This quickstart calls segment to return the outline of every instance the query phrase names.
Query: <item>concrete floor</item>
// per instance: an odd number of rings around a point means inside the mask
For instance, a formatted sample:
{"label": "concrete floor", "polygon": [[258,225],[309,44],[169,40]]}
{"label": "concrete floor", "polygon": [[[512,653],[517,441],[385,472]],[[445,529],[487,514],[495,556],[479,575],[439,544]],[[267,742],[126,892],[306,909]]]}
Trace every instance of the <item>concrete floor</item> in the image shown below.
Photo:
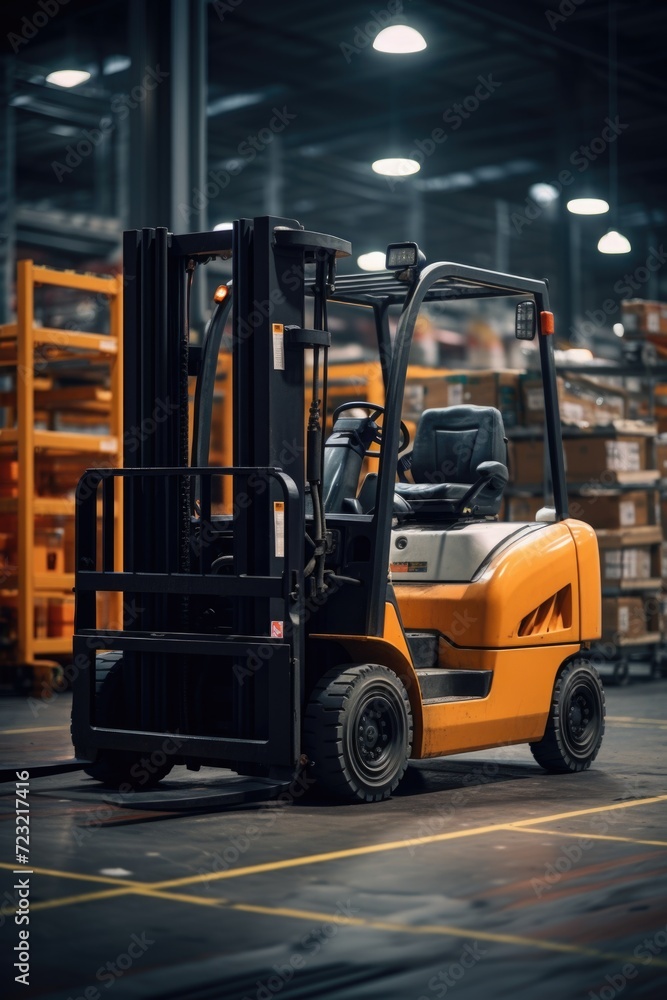
{"label": "concrete floor", "polygon": [[[95,1000],[99,997],[270,1000],[276,997],[309,1000],[411,1000],[507,998],[514,1000],[649,998],[667,997],[667,680],[608,690],[608,731],[594,769],[576,776],[547,776],[535,765],[526,746],[432,761],[411,767],[408,780],[392,801],[372,806],[335,805],[301,799],[193,815],[119,807],[89,779],[77,773],[31,779],[30,988],[15,984],[11,954],[20,929],[14,925],[14,787],[1,785],[2,995]],[[68,757],[69,695],[62,695],[32,712],[26,700],[0,699],[0,760],[23,765]],[[194,775],[180,769],[164,788],[215,788],[221,774],[211,770]]]}

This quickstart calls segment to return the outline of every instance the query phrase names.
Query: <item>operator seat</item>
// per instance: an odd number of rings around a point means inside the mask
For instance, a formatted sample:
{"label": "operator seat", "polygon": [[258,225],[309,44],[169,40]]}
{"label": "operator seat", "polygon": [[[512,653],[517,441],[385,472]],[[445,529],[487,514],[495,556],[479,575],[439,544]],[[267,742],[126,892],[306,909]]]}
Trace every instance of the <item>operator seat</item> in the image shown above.
{"label": "operator seat", "polygon": [[498,514],[504,488],[508,480],[507,457],[507,443],[501,414],[496,408],[471,405],[461,405],[423,411],[413,446],[411,471],[414,483],[402,482],[395,485],[395,493],[408,503],[413,513],[450,517],[462,515],[488,516]]}

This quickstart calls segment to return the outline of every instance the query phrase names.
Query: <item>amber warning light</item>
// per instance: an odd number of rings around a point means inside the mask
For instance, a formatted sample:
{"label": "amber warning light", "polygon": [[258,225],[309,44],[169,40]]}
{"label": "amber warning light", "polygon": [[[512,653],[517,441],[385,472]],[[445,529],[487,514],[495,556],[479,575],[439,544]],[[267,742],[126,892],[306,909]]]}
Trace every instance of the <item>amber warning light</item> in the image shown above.
{"label": "amber warning light", "polygon": [[214,302],[220,303],[224,301],[227,297],[229,293],[229,289],[227,285],[221,283],[217,288],[214,294]]}

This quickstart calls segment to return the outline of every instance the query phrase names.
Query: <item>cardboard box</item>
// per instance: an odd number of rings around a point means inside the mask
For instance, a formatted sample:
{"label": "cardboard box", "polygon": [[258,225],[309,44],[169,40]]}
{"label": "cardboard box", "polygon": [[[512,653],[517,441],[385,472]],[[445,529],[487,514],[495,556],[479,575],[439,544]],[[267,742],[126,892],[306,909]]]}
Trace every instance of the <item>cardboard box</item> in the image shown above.
{"label": "cardboard box", "polygon": [[506,428],[517,426],[519,422],[519,384],[520,372],[512,370],[486,371],[449,371],[430,377],[419,376],[412,378],[409,373],[405,389],[403,410],[406,417],[415,419],[426,409],[465,404],[495,407],[500,411]]}
{"label": "cardboard box", "polygon": [[511,482],[517,485],[540,485],[544,479],[544,444],[542,440],[536,439],[517,439],[509,441],[509,470]]}
{"label": "cardboard box", "polygon": [[654,466],[658,471],[661,478],[667,478],[667,439],[661,436],[655,439],[654,454]]}
{"label": "cardboard box", "polygon": [[[610,425],[613,421],[625,419],[628,406],[627,393],[620,387],[593,379],[580,376],[575,378],[558,375],[557,382],[560,415],[562,423],[583,427]],[[542,379],[528,375],[521,378],[521,391],[525,424],[530,425],[544,424],[544,400]]]}
{"label": "cardboard box", "polygon": [[570,516],[585,521],[599,529],[614,529],[643,526],[653,523],[654,491],[633,491],[623,493],[601,493],[590,495],[571,495],[569,499],[569,508]]}
{"label": "cardboard box", "polygon": [[598,435],[571,437],[564,438],[564,450],[567,479],[571,482],[589,482],[602,476],[601,485],[611,485],[618,477],[605,473],[636,473],[648,469],[648,449],[649,439],[642,435],[620,434],[614,436],[602,436]]}
{"label": "cardboard box", "polygon": [[643,334],[667,334],[667,304],[648,300],[633,299],[621,302],[621,308],[622,322],[626,332],[631,337]]}
{"label": "cardboard box", "polygon": [[660,586],[661,578],[661,556],[662,534],[659,526],[646,526],[619,530],[598,530],[597,535],[600,554],[602,587],[624,590],[630,590],[639,586]]}
{"label": "cardboard box", "polygon": [[623,597],[606,597],[602,599],[602,637],[606,639],[637,637],[647,632],[647,617],[643,599],[639,597],[621,596]]}

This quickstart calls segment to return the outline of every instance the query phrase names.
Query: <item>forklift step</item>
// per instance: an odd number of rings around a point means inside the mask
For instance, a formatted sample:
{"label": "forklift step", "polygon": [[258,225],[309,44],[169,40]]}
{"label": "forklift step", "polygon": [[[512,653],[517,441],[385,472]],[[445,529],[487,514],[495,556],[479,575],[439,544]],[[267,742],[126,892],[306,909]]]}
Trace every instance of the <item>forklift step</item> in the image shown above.
{"label": "forklift step", "polygon": [[465,670],[442,668],[426,668],[416,670],[424,702],[434,702],[464,700],[485,698],[489,694],[493,672],[485,670]]}
{"label": "forklift step", "polygon": [[411,632],[406,632],[406,638],[413,660],[414,665],[416,669],[435,667],[438,663],[438,648],[440,632],[416,631]]}

